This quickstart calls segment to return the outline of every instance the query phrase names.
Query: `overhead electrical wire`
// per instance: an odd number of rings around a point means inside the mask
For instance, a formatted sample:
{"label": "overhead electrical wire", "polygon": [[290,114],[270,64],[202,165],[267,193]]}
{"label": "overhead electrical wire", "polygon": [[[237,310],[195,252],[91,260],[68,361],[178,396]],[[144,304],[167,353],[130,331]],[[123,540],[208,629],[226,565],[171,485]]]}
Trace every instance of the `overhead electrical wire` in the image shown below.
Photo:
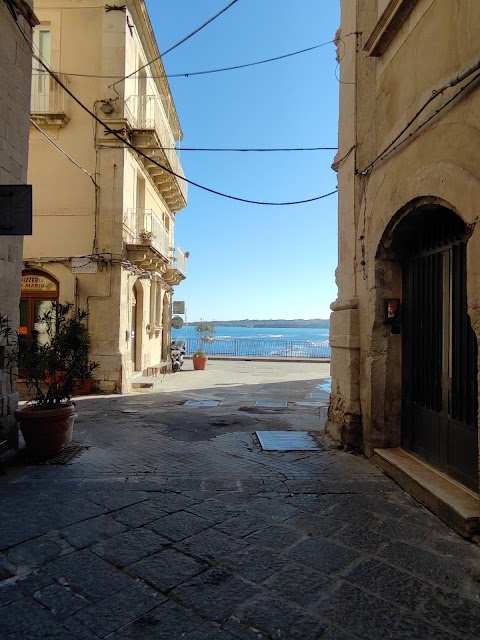
{"label": "overhead electrical wire", "polygon": [[119,80],[110,86],[114,91],[117,84],[118,85],[156,61],[163,57],[191,38],[234,5],[239,0],[232,0],[230,3],[201,25],[161,54],[148,62],[128,75]]}
{"label": "overhead electrical wire", "polygon": [[[286,54],[259,61],[215,69],[192,72],[185,72],[173,74],[153,75],[145,76],[150,79],[159,79],[177,77],[187,77],[195,75],[203,75],[233,70],[259,65],[298,55],[307,52],[323,47],[329,44],[334,44],[340,39],[343,43],[343,39],[351,35],[356,35],[352,32],[338,39],[332,40],[300,50]],[[121,81],[126,78],[124,76],[102,75],[66,72],[62,71],[66,76],[102,79],[116,79]],[[138,69],[130,75],[138,74]],[[43,71],[39,69],[33,69],[36,71]]]}
{"label": "overhead electrical wire", "polygon": [[335,41],[331,40],[305,49],[259,61],[228,67],[214,69],[194,72],[187,72],[172,74],[166,74],[167,79],[168,78],[187,77],[192,76],[209,74],[235,70],[259,65],[283,59],[294,56],[320,48]]}
{"label": "overhead electrical wire", "polygon": [[445,104],[434,112],[426,121],[422,123],[404,139],[397,144],[395,144],[410,127],[432,101],[444,93],[447,89],[455,86],[473,74],[480,69],[480,59],[478,61],[438,89],[433,91],[432,94],[419,110],[413,116],[394,139],[387,145],[381,153],[362,170],[357,172],[363,175],[369,172],[375,165],[383,160],[422,128],[455,99],[466,88],[474,82],[480,75],[478,74],[449,99]]}
{"label": "overhead electrical wire", "polygon": [[[307,203],[320,200],[333,195],[338,192],[338,188],[330,192],[315,197],[302,200],[285,202],[273,202],[259,201],[238,197],[215,190],[188,179],[184,176],[179,175],[167,167],[154,160],[121,136],[118,132],[111,128],[84,104],[80,100],[60,79],[57,75],[35,52],[32,43],[18,23],[16,23],[17,27],[25,40],[33,58],[39,62],[46,71],[61,88],[87,113],[98,123],[102,125],[108,133],[110,133],[119,140],[127,147],[133,150],[139,155],[168,173],[189,184],[207,192],[236,201],[252,204],[267,206],[289,206]],[[227,9],[234,4],[237,0],[235,0],[208,21],[210,22]],[[190,35],[192,35],[209,23],[207,22]]]}
{"label": "overhead electrical wire", "polygon": [[118,132],[111,128],[84,104],[78,98],[58,77],[39,56],[38,57],[32,49],[32,56],[44,67],[47,72],[62,89],[87,113],[95,120],[104,127],[106,131],[118,139],[126,146],[134,151],[139,155],[168,173],[189,184],[203,190],[225,198],[241,202],[252,204],[268,206],[288,206],[308,203],[322,199],[337,193],[338,189],[322,195],[302,200],[286,202],[274,202],[258,201],[239,197],[224,193],[205,186],[188,179],[176,173],[167,167],[154,160],[121,136]]}
{"label": "overhead electrical wire", "polygon": [[186,151],[217,152],[283,152],[318,151],[323,150],[334,151],[338,150],[338,147],[318,147],[296,148],[205,148],[197,147],[193,148],[185,147],[149,147],[150,150],[164,150],[181,152]]}
{"label": "overhead electrical wire", "polygon": [[93,175],[68,154],[48,136],[48,134],[42,129],[36,123],[31,117],[30,122],[47,140],[51,145],[55,148],[65,157],[78,168],[82,170],[92,181],[95,186],[98,187],[98,185]]}

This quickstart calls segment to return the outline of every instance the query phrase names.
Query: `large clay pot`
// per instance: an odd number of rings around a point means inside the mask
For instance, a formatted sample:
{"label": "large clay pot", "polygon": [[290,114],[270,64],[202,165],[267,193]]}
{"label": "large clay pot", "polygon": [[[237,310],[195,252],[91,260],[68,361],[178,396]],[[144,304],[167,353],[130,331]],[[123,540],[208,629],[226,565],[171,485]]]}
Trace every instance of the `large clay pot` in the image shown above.
{"label": "large clay pot", "polygon": [[87,395],[91,394],[93,386],[93,378],[88,378],[82,381],[80,380],[76,380],[75,385],[73,391],[75,396],[83,395]]}
{"label": "large clay pot", "polygon": [[207,360],[208,358],[206,357],[192,356],[192,358],[194,370],[204,370],[206,366]]}
{"label": "large clay pot", "polygon": [[49,457],[61,451],[64,447],[66,440],[66,436],[72,414],[76,411],[73,404],[69,404],[59,408],[51,409],[42,409],[35,407],[25,407],[14,412],[15,417],[19,424],[28,450],[32,455],[40,457]]}

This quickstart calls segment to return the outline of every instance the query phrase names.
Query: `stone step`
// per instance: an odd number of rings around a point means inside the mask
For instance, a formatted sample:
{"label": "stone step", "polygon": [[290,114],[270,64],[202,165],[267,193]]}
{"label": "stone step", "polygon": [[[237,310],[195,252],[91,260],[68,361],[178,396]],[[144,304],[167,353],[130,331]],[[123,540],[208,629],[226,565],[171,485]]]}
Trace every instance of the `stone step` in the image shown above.
{"label": "stone step", "polygon": [[407,492],[449,526],[463,536],[469,538],[480,534],[480,499],[478,495],[446,475],[420,460],[403,449],[397,448],[389,449],[374,449],[372,461]]}
{"label": "stone step", "polygon": [[157,386],[162,383],[163,377],[155,376],[137,376],[131,379],[131,383],[132,389],[139,388],[152,388]]}

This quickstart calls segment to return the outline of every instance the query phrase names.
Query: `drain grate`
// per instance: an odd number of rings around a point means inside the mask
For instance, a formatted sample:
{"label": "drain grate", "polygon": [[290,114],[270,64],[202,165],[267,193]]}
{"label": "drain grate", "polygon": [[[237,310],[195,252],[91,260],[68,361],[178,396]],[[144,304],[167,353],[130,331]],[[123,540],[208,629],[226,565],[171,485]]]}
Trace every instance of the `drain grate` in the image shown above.
{"label": "drain grate", "polygon": [[[48,459],[40,460],[35,461],[35,464],[54,465],[61,465],[69,463],[73,459],[77,456],[81,454],[85,449],[81,444],[73,442],[66,444],[63,450]],[[30,464],[34,461],[30,460]]]}
{"label": "drain grate", "polygon": [[263,450],[268,451],[314,451],[321,450],[313,436],[307,432],[285,431],[257,431],[256,434]]}

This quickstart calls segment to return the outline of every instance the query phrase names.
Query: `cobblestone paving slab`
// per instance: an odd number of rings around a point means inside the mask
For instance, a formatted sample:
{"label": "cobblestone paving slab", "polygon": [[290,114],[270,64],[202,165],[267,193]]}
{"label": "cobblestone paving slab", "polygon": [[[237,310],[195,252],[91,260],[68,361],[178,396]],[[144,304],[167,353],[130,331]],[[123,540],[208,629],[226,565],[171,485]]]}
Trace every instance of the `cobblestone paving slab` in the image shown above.
{"label": "cobblestone paving slab", "polygon": [[[282,419],[282,429],[315,432],[323,450],[318,452],[262,452],[253,437],[255,430],[278,430],[278,415],[247,415],[240,410],[245,397],[300,401],[318,391],[326,374],[308,377],[317,365],[298,365],[298,379],[294,375],[296,363],[277,368],[270,363],[264,370],[258,363],[222,364],[209,363],[208,386],[188,389],[188,372],[165,378],[162,389],[124,397],[78,399],[79,420],[75,438],[87,447],[82,456],[61,467],[12,466],[0,480],[0,638],[7,640],[311,640],[472,640],[480,637],[480,547],[457,536],[362,457],[336,450],[322,433],[316,413],[294,405]],[[226,403],[211,407],[178,407],[185,397],[218,396],[217,383],[227,396],[225,378],[237,384]],[[139,414],[125,417],[121,411],[135,403]],[[208,378],[193,377],[196,385]]]}

